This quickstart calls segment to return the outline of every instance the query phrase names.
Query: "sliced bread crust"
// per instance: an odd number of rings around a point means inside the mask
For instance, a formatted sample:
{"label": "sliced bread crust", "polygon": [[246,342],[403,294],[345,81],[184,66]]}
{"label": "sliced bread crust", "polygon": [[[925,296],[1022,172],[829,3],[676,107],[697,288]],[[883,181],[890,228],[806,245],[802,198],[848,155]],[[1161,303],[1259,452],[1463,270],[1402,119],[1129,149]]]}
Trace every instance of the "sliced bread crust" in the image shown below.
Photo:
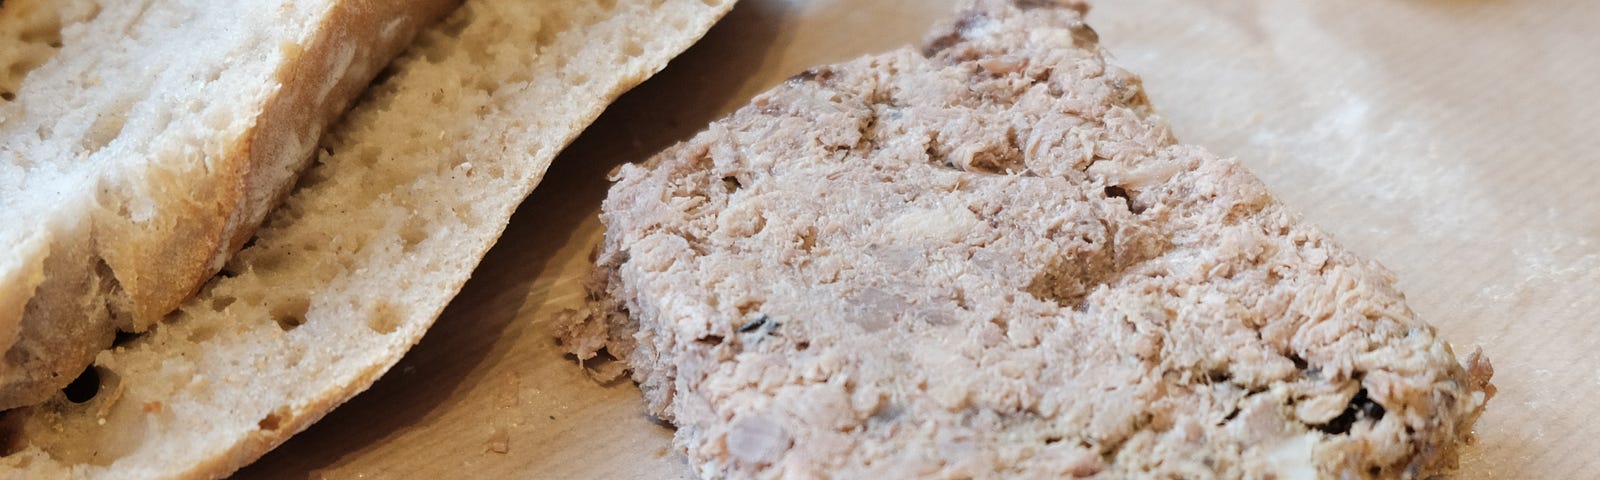
{"label": "sliced bread crust", "polygon": [[1175,141],[1133,75],[1107,62],[1079,1],[977,0],[930,36],[921,51],[905,49],[805,71],[700,134],[639,165],[623,165],[601,211],[607,229],[591,292],[595,303],[564,332],[569,350],[587,360],[601,348],[626,361],[654,413],[678,426],[674,441],[703,478],[1414,478],[1449,469],[1492,391],[1489,362],[1476,352],[1459,361],[1450,346],[1408,308],[1389,271],[1354,255],[1283,206],[1239,163]]}
{"label": "sliced bread crust", "polygon": [[420,29],[454,7],[460,0],[387,1],[373,0],[288,0],[268,2],[149,0],[119,2],[10,0],[0,7],[0,29],[21,40],[5,60],[13,72],[0,87],[17,89],[0,108],[0,245],[16,246],[0,266],[0,393],[0,409],[39,402],[75,378],[98,351],[108,347],[117,329],[141,332],[168,314],[218,270],[291,186],[326,128]]}
{"label": "sliced bread crust", "polygon": [[79,404],[58,396],[41,405],[13,410],[4,415],[12,446],[0,461],[0,472],[29,477],[149,478],[222,476],[256,458],[367,387],[417,341],[459,289],[557,153],[614,98],[657,71],[706,32],[732,6],[732,1],[672,0],[562,1],[471,0],[417,40],[416,44],[322,142],[320,157],[246,248],[174,316],[124,344],[98,354],[94,365],[102,384],[98,396]]}

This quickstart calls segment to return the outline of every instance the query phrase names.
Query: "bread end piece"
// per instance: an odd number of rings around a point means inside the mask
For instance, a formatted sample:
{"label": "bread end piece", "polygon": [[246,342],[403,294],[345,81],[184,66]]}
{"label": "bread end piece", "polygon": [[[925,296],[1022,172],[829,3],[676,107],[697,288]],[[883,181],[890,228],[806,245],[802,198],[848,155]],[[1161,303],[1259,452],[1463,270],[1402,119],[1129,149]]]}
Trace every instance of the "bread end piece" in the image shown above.
{"label": "bread end piece", "polygon": [[622,92],[663,68],[669,59],[693,43],[733,5],[731,1],[673,0],[580,1],[471,0],[427,33],[323,140],[324,151],[280,208],[273,211],[252,242],[228,262],[229,275],[214,278],[170,318],[124,344],[96,355],[101,392],[82,404],[59,399],[3,414],[12,447],[0,461],[0,468],[42,478],[66,472],[89,478],[219,477],[252,460],[366,388],[417,342],[459,289],[557,153]]}
{"label": "bread end piece", "polygon": [[[10,60],[22,75],[5,80],[21,86],[3,106],[7,136],[47,132],[34,143],[14,142],[1,151],[17,160],[20,177],[6,178],[6,188],[66,190],[45,193],[23,190],[16,195],[62,196],[12,208],[48,234],[48,241],[21,261],[46,265],[44,279],[31,285],[6,277],[6,297],[24,297],[25,310],[0,309],[0,323],[20,331],[16,341],[1,344],[6,351],[0,373],[0,409],[40,402],[73,380],[118,331],[141,332],[163,319],[217,272],[294,183],[295,175],[307,164],[322,133],[420,29],[455,6],[460,0],[389,2],[358,0],[281,2],[268,16],[240,20],[228,15],[253,13],[227,3],[184,5],[162,1],[108,5],[76,0],[40,4],[25,0],[6,3],[0,16],[0,34],[14,31],[29,53]],[[257,20],[244,45],[193,45],[193,39],[172,40],[171,35]],[[171,70],[192,73],[194,77],[145,73],[150,61],[170,63]],[[187,54],[213,47],[215,54]],[[129,81],[110,81],[116,75],[128,75]]]}

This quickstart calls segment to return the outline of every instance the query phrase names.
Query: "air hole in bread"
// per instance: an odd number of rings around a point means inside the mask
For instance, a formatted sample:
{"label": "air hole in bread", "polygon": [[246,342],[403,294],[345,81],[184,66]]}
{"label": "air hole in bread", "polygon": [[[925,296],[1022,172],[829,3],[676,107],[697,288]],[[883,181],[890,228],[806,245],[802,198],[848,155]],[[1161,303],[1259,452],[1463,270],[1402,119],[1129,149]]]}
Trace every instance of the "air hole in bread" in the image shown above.
{"label": "air hole in bread", "polygon": [[411,252],[428,237],[429,230],[424,220],[419,217],[408,217],[399,230],[399,235],[403,241],[402,248],[403,252]]}
{"label": "air hole in bread", "polygon": [[629,58],[634,58],[642,56],[644,52],[642,45],[635,39],[630,38],[623,43],[622,52]]}
{"label": "air hole in bread", "polygon": [[310,304],[309,297],[302,295],[297,295],[273,306],[269,311],[272,317],[284,331],[290,331],[305,323]]}
{"label": "air hole in bread", "polygon": [[282,357],[284,366],[288,369],[293,369],[300,364],[304,357],[305,352],[303,348],[295,347],[291,347],[286,351],[284,351]]}
{"label": "air hole in bread", "polygon": [[459,222],[469,227],[474,227],[480,222],[475,213],[474,204],[469,204],[451,208],[451,210]]}
{"label": "air hole in bread", "polygon": [[282,425],[282,421],[284,416],[281,410],[276,410],[268,414],[258,422],[259,429],[263,431],[277,431]]}
{"label": "air hole in bread", "polygon": [[367,327],[378,334],[388,334],[393,332],[398,328],[401,319],[399,313],[391,303],[385,301],[376,305],[367,320]]}
{"label": "air hole in bread", "polygon": [[92,400],[99,392],[101,388],[101,379],[97,368],[91,365],[85,369],[82,373],[64,388],[61,391],[69,402],[81,404]]}
{"label": "air hole in bread", "polygon": [[94,152],[103,148],[118,137],[121,133],[125,124],[126,115],[133,105],[132,100],[125,100],[104,112],[100,113],[83,139],[80,147],[89,152]]}
{"label": "air hole in bread", "polygon": [[216,336],[217,328],[214,324],[206,323],[198,323],[192,326],[187,336],[188,341],[197,343],[207,341]]}
{"label": "air hole in bread", "polygon": [[7,101],[13,101],[16,97],[14,93],[7,91],[0,91],[0,99]]}
{"label": "air hole in bread", "polygon": [[589,83],[590,79],[586,73],[580,72],[574,72],[569,76],[568,83],[571,85],[583,85]]}
{"label": "air hole in bread", "polygon": [[560,33],[569,29],[571,20],[564,15],[552,12],[538,25],[537,30],[534,34],[535,45],[547,45],[553,42]]}

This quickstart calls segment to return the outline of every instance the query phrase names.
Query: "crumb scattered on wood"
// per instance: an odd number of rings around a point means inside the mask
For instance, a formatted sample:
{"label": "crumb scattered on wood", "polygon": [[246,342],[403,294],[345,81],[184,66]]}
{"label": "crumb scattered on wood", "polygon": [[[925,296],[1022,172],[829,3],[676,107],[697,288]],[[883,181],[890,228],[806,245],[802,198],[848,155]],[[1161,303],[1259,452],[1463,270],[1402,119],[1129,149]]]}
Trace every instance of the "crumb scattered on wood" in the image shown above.
{"label": "crumb scattered on wood", "polygon": [[509,431],[503,427],[496,427],[490,435],[485,445],[485,451],[488,453],[507,454],[509,450]]}
{"label": "crumb scattered on wood", "polygon": [[501,388],[496,396],[496,406],[502,409],[513,407],[520,403],[520,378],[515,372],[508,372],[502,376]]}

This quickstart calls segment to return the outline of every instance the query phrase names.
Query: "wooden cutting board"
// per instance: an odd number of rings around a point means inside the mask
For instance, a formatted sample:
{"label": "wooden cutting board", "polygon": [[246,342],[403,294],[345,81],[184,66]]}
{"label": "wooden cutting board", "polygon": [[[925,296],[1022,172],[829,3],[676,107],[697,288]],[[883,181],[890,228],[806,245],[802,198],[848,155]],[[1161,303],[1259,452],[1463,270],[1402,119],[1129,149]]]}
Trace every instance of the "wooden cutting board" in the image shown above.
{"label": "wooden cutting board", "polygon": [[[1494,361],[1499,393],[1478,425],[1480,441],[1468,451],[1460,478],[1600,478],[1600,318],[1600,154],[1600,3],[1587,0],[1237,0],[1233,1],[1129,0],[1103,3],[1089,17],[1120,64],[1145,76],[1150,95],[1183,139],[1241,159],[1290,204],[1355,250],[1394,269],[1414,308],[1462,352],[1480,344]],[[745,0],[720,25],[661,74],[624,97],[560,157],[459,296],[420,345],[375,386],[237,476],[247,478],[683,478],[692,474],[670,444],[672,429],[646,415],[634,384],[592,382],[554,343],[549,323],[557,312],[580,302],[589,253],[602,234],[596,216],[613,165],[642,159],[745,103],[750,97],[804,68],[910,44],[949,9],[950,1]]]}

